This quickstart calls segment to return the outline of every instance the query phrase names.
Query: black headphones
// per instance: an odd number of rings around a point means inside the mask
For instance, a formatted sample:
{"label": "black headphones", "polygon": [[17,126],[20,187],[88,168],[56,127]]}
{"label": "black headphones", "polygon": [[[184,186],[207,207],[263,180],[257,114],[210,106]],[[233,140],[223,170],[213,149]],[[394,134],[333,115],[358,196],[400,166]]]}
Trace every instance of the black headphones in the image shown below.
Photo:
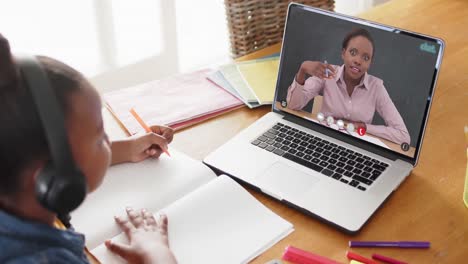
{"label": "black headphones", "polygon": [[56,213],[62,219],[67,218],[69,213],[80,205],[83,201],[87,192],[87,187],[85,177],[81,171],[76,165],[73,159],[66,131],[63,110],[59,105],[56,95],[52,89],[49,81],[45,72],[35,57],[30,56],[22,57],[16,59],[22,78],[22,84],[26,86],[30,92],[37,109],[45,134],[50,153],[50,159],[37,177],[35,189],[38,201],[47,209]]}

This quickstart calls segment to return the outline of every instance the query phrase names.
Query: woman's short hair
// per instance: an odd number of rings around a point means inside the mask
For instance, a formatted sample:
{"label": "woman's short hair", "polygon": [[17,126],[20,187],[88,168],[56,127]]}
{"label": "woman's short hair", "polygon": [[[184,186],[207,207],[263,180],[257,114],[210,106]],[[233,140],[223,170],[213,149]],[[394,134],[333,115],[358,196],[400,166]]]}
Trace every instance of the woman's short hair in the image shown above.
{"label": "woman's short hair", "polygon": [[348,46],[350,40],[356,37],[361,36],[367,39],[371,42],[372,48],[372,56],[371,56],[373,59],[375,52],[375,48],[374,41],[372,37],[369,32],[365,29],[361,28],[358,28],[351,31],[347,34],[343,40],[342,45],[342,49],[346,49]]}

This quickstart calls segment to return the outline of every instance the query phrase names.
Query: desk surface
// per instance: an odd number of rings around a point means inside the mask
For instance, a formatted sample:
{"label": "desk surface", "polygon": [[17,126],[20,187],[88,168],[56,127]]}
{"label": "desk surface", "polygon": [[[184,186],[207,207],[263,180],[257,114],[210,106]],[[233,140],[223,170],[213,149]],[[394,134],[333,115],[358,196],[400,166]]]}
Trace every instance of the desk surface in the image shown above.
{"label": "desk surface", "polygon": [[[253,263],[264,263],[275,258],[279,259],[285,247],[291,245],[311,251],[347,264],[345,255],[349,240],[424,240],[431,241],[431,248],[426,250],[380,249],[358,249],[353,251],[369,256],[375,252],[394,257],[410,263],[464,263],[468,258],[468,209],[464,205],[462,199],[466,161],[466,155],[463,128],[468,122],[468,36],[467,32],[468,20],[468,0],[393,0],[361,15],[363,18],[443,38],[447,45],[426,132],[419,163],[408,178],[380,209],[358,235],[349,236],[311,217],[306,216],[295,210],[291,209],[268,197],[252,191],[254,196],[279,215],[294,224],[296,231],[254,260]],[[245,107],[190,128],[181,131],[176,134],[173,144],[176,148],[200,160],[257,119],[270,111],[270,107],[263,107],[252,110]],[[279,49],[278,45],[262,52],[266,54]]]}

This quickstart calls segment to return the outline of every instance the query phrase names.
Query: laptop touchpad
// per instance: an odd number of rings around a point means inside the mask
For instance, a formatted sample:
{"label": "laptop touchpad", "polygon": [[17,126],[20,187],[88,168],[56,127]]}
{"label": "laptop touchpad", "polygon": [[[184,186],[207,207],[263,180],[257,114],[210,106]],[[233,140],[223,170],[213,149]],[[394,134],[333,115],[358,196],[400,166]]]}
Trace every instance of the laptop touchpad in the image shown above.
{"label": "laptop touchpad", "polygon": [[279,195],[284,198],[289,197],[300,195],[306,191],[311,189],[312,186],[319,181],[319,178],[310,174],[304,172],[286,164],[281,162],[277,162],[265,170],[265,172],[258,177],[259,184],[268,191],[273,193]]}

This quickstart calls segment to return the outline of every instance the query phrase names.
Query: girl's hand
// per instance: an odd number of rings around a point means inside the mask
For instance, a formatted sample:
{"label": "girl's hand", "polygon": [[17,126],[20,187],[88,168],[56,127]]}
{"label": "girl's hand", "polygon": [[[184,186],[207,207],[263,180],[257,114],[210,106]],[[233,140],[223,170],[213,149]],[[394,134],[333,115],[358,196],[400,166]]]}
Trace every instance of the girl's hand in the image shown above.
{"label": "girl's hand", "polygon": [[112,147],[112,164],[116,164],[124,162],[138,162],[150,157],[154,158],[158,158],[164,150],[162,149],[168,150],[168,144],[172,141],[174,132],[171,128],[164,126],[151,126],[152,133],[140,134],[135,135],[123,140],[112,142],[111,149]]}
{"label": "girl's hand", "polygon": [[150,126],[153,133],[149,133],[142,135],[138,135],[134,136],[130,143],[129,149],[130,161],[134,162],[138,162],[150,157],[154,158],[158,158],[162,153],[164,148],[166,151],[168,148],[168,143],[172,142],[173,136],[173,129],[165,126]]}
{"label": "girl's hand", "polygon": [[139,213],[131,208],[127,208],[128,219],[124,219],[119,217],[115,217],[116,222],[124,232],[129,241],[128,245],[115,242],[108,240],[104,243],[109,250],[123,258],[130,263],[156,263],[167,263],[172,264],[177,262],[169,247],[168,234],[168,218],[162,214],[158,222],[157,222],[152,214],[143,209]]}
{"label": "girl's hand", "polygon": [[172,142],[174,133],[174,131],[172,128],[165,126],[160,126],[156,125],[150,127],[153,133],[155,133],[162,136],[167,140],[168,144]]}

